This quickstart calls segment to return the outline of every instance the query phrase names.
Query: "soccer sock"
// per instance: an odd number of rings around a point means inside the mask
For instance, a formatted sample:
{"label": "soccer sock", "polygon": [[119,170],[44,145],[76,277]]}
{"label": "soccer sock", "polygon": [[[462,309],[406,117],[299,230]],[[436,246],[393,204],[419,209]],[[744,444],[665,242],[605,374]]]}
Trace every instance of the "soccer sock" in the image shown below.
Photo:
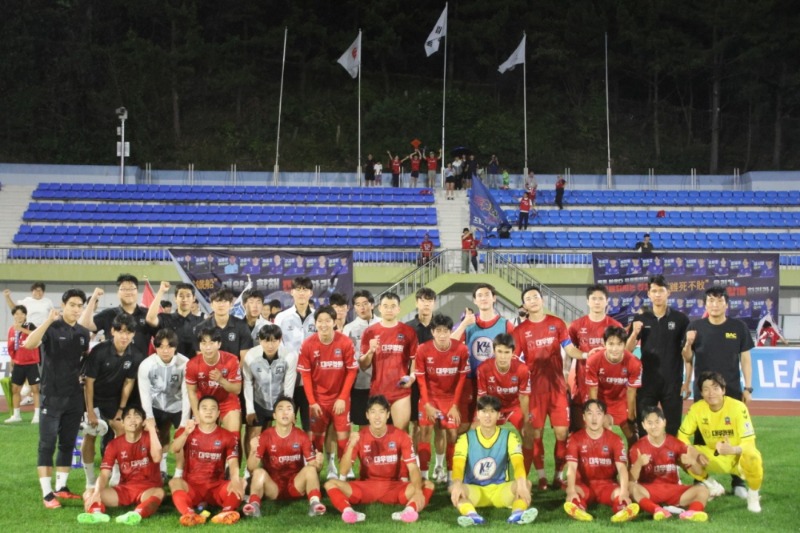
{"label": "soccer sock", "polygon": [[567,444],[566,440],[561,441],[557,439],[554,446],[555,472],[557,477],[563,469],[566,462]]}
{"label": "soccer sock", "polygon": [[454,453],[455,444],[448,442],[446,446],[446,456],[447,470],[452,472],[452,461]]}
{"label": "soccer sock", "polygon": [[239,506],[241,502],[241,498],[237,494],[233,493],[228,493],[223,501],[222,511],[235,511]]}
{"label": "soccer sock", "polygon": [[436,466],[444,466],[445,462],[445,454],[436,453],[435,458],[436,456]]}
{"label": "soccer sock", "polygon": [[626,505],[622,503],[622,502],[619,497],[615,497],[612,501],[612,508],[614,513],[616,513],[624,509],[625,509]]}
{"label": "soccer sock", "polygon": [[648,513],[653,514],[655,513],[659,506],[652,500],[648,498],[642,498],[638,502],[642,510]]}
{"label": "soccer sock", "polygon": [[342,512],[349,507],[350,507],[350,503],[341,490],[337,488],[331,488],[327,490],[327,494],[333,505],[339,512]]}
{"label": "soccer sock", "polygon": [[43,495],[46,496],[53,492],[52,485],[52,481],[50,477],[40,477],[39,480]]}
{"label": "soccer sock", "polygon": [[539,477],[545,477],[543,472],[544,466],[544,447],[542,438],[534,438],[533,455],[533,463],[537,470],[541,472]]}
{"label": "soccer sock", "polygon": [[473,504],[469,502],[464,502],[466,503],[461,503],[457,505],[458,510],[463,517],[472,513],[477,514],[476,509]]}
{"label": "soccer sock", "polygon": [[106,509],[104,505],[100,502],[95,502],[89,506],[88,511],[90,513],[105,513]]}
{"label": "soccer sock", "polygon": [[533,462],[533,455],[534,453],[533,448],[526,448],[522,447],[522,452],[524,463],[526,473],[529,473]]}
{"label": "soccer sock", "polygon": [[21,416],[20,413],[20,408],[14,408],[13,411],[13,416],[17,418],[18,418]]}
{"label": "soccer sock", "polygon": [[[347,446],[348,439],[340,439],[342,440],[337,440],[337,451],[336,456],[340,462]],[[342,473],[345,474],[347,473]]]}
{"label": "soccer sock", "polygon": [[[56,474],[56,490],[60,490],[66,487],[68,479],[69,472],[65,472],[57,471]],[[94,485],[94,480],[91,484]]]}
{"label": "soccer sock", "polygon": [[177,490],[172,493],[172,497],[173,503],[175,507],[181,515],[184,515],[191,512],[194,512],[191,505],[191,500],[188,493],[184,490]]}
{"label": "soccer sock", "polygon": [[315,500],[320,501],[321,499],[321,491],[318,489],[312,489],[312,490],[308,492],[307,496],[310,503],[314,501]]}
{"label": "soccer sock", "polygon": [[152,496],[147,499],[136,506],[135,510],[142,518],[146,518],[154,514],[160,505],[162,499]]}
{"label": "soccer sock", "polygon": [[181,478],[182,478],[183,473],[183,469],[181,468],[176,468],[174,472],[174,476],[172,477]]}
{"label": "soccer sock", "polygon": [[523,511],[527,509],[527,506],[524,500],[520,499],[515,499],[512,503],[512,513],[516,511]]}
{"label": "soccer sock", "polygon": [[37,418],[39,417],[40,413],[40,408],[35,408],[34,411],[34,417]]}
{"label": "soccer sock", "polygon": [[705,510],[705,505],[700,502],[696,501],[691,503],[690,503],[687,510],[701,512]]}
{"label": "soccer sock", "polygon": [[312,434],[312,443],[315,449],[320,451],[324,450],[324,435],[320,435]]}
{"label": "soccer sock", "polygon": [[167,460],[166,453],[162,458],[161,462],[160,463],[160,468],[161,472],[166,473],[167,471]]}
{"label": "soccer sock", "polygon": [[423,487],[423,494],[426,507],[430,501],[431,498],[434,493],[434,489],[433,488],[429,488]]}
{"label": "soccer sock", "polygon": [[[85,472],[86,482],[86,488],[94,487],[96,480],[95,466],[93,462],[88,462],[84,461],[83,467]],[[58,481],[57,484],[58,487]]]}
{"label": "soccer sock", "polygon": [[431,444],[428,442],[421,442],[418,446],[418,456],[420,465],[419,466],[421,471],[426,471],[429,469],[429,465],[431,457]]}
{"label": "soccer sock", "polygon": [[251,494],[248,500],[248,503],[253,504],[260,504],[261,498],[257,495],[253,495]]}

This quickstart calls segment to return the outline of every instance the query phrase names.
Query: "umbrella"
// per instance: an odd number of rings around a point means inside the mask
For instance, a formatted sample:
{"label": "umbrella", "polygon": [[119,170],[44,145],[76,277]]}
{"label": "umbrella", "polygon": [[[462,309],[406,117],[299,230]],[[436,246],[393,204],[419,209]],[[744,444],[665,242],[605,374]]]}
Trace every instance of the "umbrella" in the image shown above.
{"label": "umbrella", "polygon": [[454,156],[464,156],[471,155],[472,153],[471,149],[467,147],[463,146],[459,146],[451,150],[451,154]]}

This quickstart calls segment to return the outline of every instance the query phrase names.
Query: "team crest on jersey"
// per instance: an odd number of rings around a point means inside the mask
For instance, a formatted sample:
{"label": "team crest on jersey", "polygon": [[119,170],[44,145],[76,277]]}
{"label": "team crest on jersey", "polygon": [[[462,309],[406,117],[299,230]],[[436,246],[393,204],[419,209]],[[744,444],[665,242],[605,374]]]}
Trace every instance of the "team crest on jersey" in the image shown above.
{"label": "team crest on jersey", "polygon": [[341,357],[342,355],[341,349],[337,348],[334,351],[334,355],[338,357]]}
{"label": "team crest on jersey", "polygon": [[516,376],[512,376],[511,378],[511,382],[513,383],[517,383],[518,381],[518,377]]}
{"label": "team crest on jersey", "polygon": [[139,324],[142,326],[144,326],[145,322],[145,319],[144,318],[140,318],[139,320]]}
{"label": "team crest on jersey", "polygon": [[221,442],[220,440],[216,440],[215,442],[214,440],[214,447],[219,447],[221,446]]}
{"label": "team crest on jersey", "polygon": [[667,454],[668,458],[673,459],[674,459],[674,452],[670,451],[668,451]]}
{"label": "team crest on jersey", "polygon": [[493,477],[497,470],[497,463],[493,458],[489,457],[480,460],[475,464],[472,470],[473,476],[478,480],[488,480]]}
{"label": "team crest on jersey", "polygon": [[223,376],[227,376],[228,374],[228,369],[224,368],[221,371],[221,372]]}
{"label": "team crest on jersey", "polygon": [[602,449],[602,452],[607,454],[608,452],[609,454],[609,450],[608,446],[604,445]]}
{"label": "team crest on jersey", "polygon": [[668,330],[672,331],[676,329],[676,325],[675,322],[671,321],[667,323]]}
{"label": "team crest on jersey", "polygon": [[454,356],[450,358],[452,363],[456,364],[458,363],[460,358],[458,356]]}
{"label": "team crest on jersey", "polygon": [[388,448],[391,449],[396,449],[396,443],[394,441],[390,441],[388,444]]}
{"label": "team crest on jersey", "polygon": [[236,333],[234,332],[229,332],[227,337],[229,342],[230,341],[232,342],[236,340]]}
{"label": "team crest on jersey", "polygon": [[80,345],[83,346],[85,345],[85,341],[84,337],[80,337],[79,340]]}
{"label": "team crest on jersey", "polygon": [[554,332],[556,331],[556,327],[552,325],[548,326],[548,331],[550,332]]}
{"label": "team crest on jersey", "polygon": [[299,443],[293,443],[292,446],[293,449],[297,449],[301,447],[300,446]]}
{"label": "team crest on jersey", "polygon": [[403,340],[404,342],[405,338],[404,334],[400,333],[398,334],[397,335],[397,340],[402,342]]}
{"label": "team crest on jersey", "polygon": [[731,425],[731,422],[730,417],[725,417],[724,422],[725,425]]}
{"label": "team crest on jersey", "polygon": [[178,375],[173,375],[171,376],[170,377],[170,382],[173,383],[173,384],[178,382],[180,378],[180,376]]}
{"label": "team crest on jersey", "polygon": [[629,374],[628,373],[628,369],[627,368],[623,368],[622,370],[622,374],[625,375]]}
{"label": "team crest on jersey", "polygon": [[132,361],[125,361],[123,365],[123,369],[126,370],[130,369],[132,363],[130,362]]}

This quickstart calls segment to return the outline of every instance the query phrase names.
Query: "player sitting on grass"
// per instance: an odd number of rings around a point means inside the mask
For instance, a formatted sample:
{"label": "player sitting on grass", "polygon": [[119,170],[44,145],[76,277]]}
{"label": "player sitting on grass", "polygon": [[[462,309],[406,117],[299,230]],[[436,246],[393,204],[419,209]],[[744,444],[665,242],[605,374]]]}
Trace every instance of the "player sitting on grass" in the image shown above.
{"label": "player sitting on grass", "polygon": [[579,521],[592,521],[594,517],[586,511],[586,507],[596,502],[611,507],[615,513],[611,518],[611,522],[625,522],[635,517],[639,511],[639,505],[630,501],[628,485],[627,459],[621,438],[603,426],[606,408],[602,401],[590,398],[583,405],[584,428],[570,436],[567,447],[567,479],[566,500],[564,508],[568,515]]}
{"label": "player sitting on grass", "polygon": [[763,467],[762,456],[755,444],[755,432],[746,404],[725,395],[726,380],[718,373],[709,371],[701,373],[698,379],[703,399],[694,403],[684,419],[679,429],[678,438],[686,444],[698,429],[706,443],[695,447],[708,459],[703,474],[695,478],[705,482],[712,494],[722,495],[725,491],[718,482],[708,477],[708,473],[735,474],[741,477],[746,481],[748,488],[746,497],[748,510],[755,513],[761,512],[759,490],[763,480]]}
{"label": "player sitting on grass", "polygon": [[642,424],[647,434],[630,448],[630,468],[631,480],[630,493],[643,510],[653,515],[654,520],[660,521],[671,517],[671,513],[662,506],[672,506],[689,507],[679,514],[680,519],[704,523],[709,518],[704,511],[709,495],[708,489],[704,484],[688,485],[681,485],[679,475],[679,467],[685,465],[698,472],[702,471],[700,464],[707,464],[707,459],[693,447],[666,433],[666,419],[662,410],[656,406],[649,406],[642,409]]}
{"label": "player sitting on grass", "polygon": [[[185,462],[183,478],[172,478],[169,483],[174,505],[181,515],[180,524],[186,526],[192,526],[206,523],[206,517],[202,514],[196,514],[193,508],[202,502],[221,507],[222,511],[210,520],[215,524],[235,524],[239,519],[238,507],[243,494],[244,484],[239,477],[239,466],[238,435],[217,425],[220,412],[218,400],[212,396],[205,396],[199,400],[197,412],[199,421],[191,420],[187,421],[185,428],[179,429],[175,436],[172,446],[173,453],[183,452]],[[225,480],[226,465],[231,479]]]}
{"label": "player sitting on grass", "polygon": [[[106,448],[101,465],[101,472],[93,491],[87,494],[85,505],[87,511],[78,515],[77,521],[84,524],[109,522],[110,518],[105,512],[107,507],[127,506],[138,504],[134,510],[116,517],[115,522],[130,525],[135,525],[145,518],[155,513],[164,497],[159,467],[162,455],[162,449],[153,420],[145,420],[145,414],[138,406],[126,407],[123,416],[124,434],[113,439]],[[116,461],[120,467],[120,483],[113,488],[108,486],[112,469]]]}
{"label": "player sitting on grass", "polygon": [[[517,435],[506,429],[497,427],[501,406],[500,399],[485,394],[477,399],[476,415],[479,425],[459,437],[454,452],[452,484],[450,488],[451,500],[461,514],[458,518],[458,524],[465,527],[482,524],[486,521],[476,512],[476,507],[512,508],[512,512],[507,521],[511,523],[524,524],[533,522],[538,514],[537,508],[528,508],[531,501],[531,484],[526,475],[520,441]],[[510,474],[511,469],[514,474],[512,481]]]}
{"label": "player sitting on grass", "polygon": [[[368,398],[366,415],[369,425],[350,435],[346,449],[340,463],[340,472],[347,472],[356,458],[360,459],[360,479],[355,481],[328,480],[324,485],[332,504],[342,513],[342,520],[350,524],[366,520],[365,514],[353,510],[351,504],[380,503],[405,506],[404,511],[392,513],[392,519],[407,522],[416,522],[419,513],[428,502],[434,490],[434,484],[429,481],[423,481],[419,470],[410,436],[403,431],[387,424],[390,414],[390,405],[385,397],[378,395]],[[410,481],[402,481],[401,476],[406,469],[402,467],[405,462]]]}
{"label": "player sitting on grass", "polygon": [[310,439],[306,433],[294,426],[296,412],[293,400],[286,396],[279,396],[274,405],[273,417],[275,425],[262,432],[259,437],[252,438],[247,466],[251,473],[249,502],[243,507],[243,513],[247,516],[258,517],[262,515],[260,505],[262,497],[272,500],[282,500],[297,499],[307,495],[309,502],[309,516],[323,515],[326,509],[320,500],[319,472],[322,466],[322,456],[320,452],[315,452]]}

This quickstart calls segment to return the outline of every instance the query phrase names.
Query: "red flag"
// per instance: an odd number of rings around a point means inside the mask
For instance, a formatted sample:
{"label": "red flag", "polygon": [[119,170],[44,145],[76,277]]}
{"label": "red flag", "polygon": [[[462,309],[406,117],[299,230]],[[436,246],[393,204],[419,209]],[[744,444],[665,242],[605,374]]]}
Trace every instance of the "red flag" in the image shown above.
{"label": "red flag", "polygon": [[[149,282],[149,280],[145,280],[145,286],[143,290],[141,299],[140,304],[148,309],[154,300],[155,299],[155,295]],[[155,348],[151,339],[150,344],[148,348],[148,355],[155,353]],[[159,305],[159,312],[163,311]]]}

